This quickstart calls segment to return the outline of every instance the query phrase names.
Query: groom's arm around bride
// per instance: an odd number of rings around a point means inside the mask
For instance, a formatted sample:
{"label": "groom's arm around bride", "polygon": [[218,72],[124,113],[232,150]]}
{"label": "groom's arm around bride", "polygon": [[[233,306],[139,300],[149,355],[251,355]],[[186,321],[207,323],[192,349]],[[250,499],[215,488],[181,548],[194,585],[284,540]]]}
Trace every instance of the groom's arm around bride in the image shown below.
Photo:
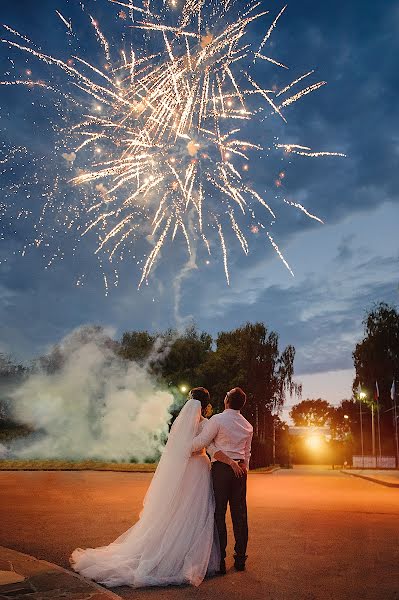
{"label": "groom's arm around bride", "polygon": [[[212,457],[212,477],[215,499],[215,520],[219,536],[221,555],[221,562],[220,571],[224,574],[227,541],[226,518],[227,505],[229,504],[232,518],[235,541],[235,566],[237,570],[244,570],[245,566],[248,535],[246,496],[246,473],[249,467],[253,429],[251,424],[241,415],[241,411],[246,401],[246,396],[241,388],[235,388],[227,393],[224,401],[225,409],[222,413],[213,416],[206,424],[202,432],[194,438],[191,450],[195,452],[211,445],[216,449]],[[217,461],[219,450],[227,457],[228,463]],[[237,466],[242,467],[242,477],[237,477],[238,471]]]}

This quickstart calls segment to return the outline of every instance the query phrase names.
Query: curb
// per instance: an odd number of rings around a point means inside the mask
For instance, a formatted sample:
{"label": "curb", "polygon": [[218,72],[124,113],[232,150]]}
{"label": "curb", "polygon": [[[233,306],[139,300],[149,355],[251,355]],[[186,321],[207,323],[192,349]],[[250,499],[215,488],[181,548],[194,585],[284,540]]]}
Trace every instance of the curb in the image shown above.
{"label": "curb", "polygon": [[10,598],[17,599],[29,597],[30,595],[43,593],[43,597],[82,600],[90,599],[95,600],[121,600],[121,597],[96,583],[85,578],[78,574],[53,563],[37,559],[33,556],[0,546],[0,567],[15,574],[19,574],[24,577],[23,581],[19,582],[0,585],[0,598],[5,599]]}
{"label": "curb", "polygon": [[366,480],[386,487],[395,488],[399,488],[399,482],[397,483],[379,479],[371,477],[367,475],[363,475],[358,473],[354,473],[349,471],[341,470],[341,473]]}
{"label": "curb", "polygon": [[269,470],[262,471],[260,470],[255,470],[251,471],[251,469],[248,474],[250,475],[254,474],[255,475],[267,475],[272,474],[277,471],[281,470],[281,467],[277,466]]}

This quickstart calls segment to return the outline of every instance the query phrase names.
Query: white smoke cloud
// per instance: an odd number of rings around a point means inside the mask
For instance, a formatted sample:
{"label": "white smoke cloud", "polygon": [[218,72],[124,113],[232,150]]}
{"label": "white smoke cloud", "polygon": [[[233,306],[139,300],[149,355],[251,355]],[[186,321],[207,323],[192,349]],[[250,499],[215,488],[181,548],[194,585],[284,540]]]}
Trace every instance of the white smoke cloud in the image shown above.
{"label": "white smoke cloud", "polygon": [[50,373],[44,368],[33,374],[13,392],[11,406],[13,417],[19,422],[30,426],[35,432],[31,437],[16,441],[11,449],[12,454],[21,458],[98,459],[125,461],[134,460],[140,462],[158,458],[165,441],[171,416],[169,410],[174,401],[172,394],[157,387],[145,368],[122,359],[115,354],[112,341],[99,328],[81,328],[71,333],[52,351],[50,363],[58,366]]}
{"label": "white smoke cloud", "polygon": [[9,452],[6,446],[1,443],[0,444],[0,459],[4,459],[8,457],[9,453]]}
{"label": "white smoke cloud", "polygon": [[194,321],[192,315],[181,316],[181,309],[183,285],[184,281],[192,271],[198,269],[197,260],[197,246],[196,235],[193,220],[192,211],[189,215],[189,221],[188,226],[191,245],[191,253],[187,261],[179,272],[174,278],[173,285],[175,299],[174,304],[174,314],[178,329],[180,331],[184,330],[184,328]]}

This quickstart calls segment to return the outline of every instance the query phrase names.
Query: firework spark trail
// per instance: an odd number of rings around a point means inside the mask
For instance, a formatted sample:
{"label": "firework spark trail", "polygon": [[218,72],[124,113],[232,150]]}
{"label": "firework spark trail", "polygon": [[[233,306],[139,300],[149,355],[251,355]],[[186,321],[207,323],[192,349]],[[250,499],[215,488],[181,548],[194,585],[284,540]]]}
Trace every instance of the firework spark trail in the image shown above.
{"label": "firework spark trail", "polygon": [[261,59],[272,63],[275,64],[275,65],[285,69],[289,69],[289,67],[288,67],[282,63],[279,62],[275,60],[270,57],[265,56],[260,54],[259,53],[256,57]]}
{"label": "firework spark trail", "polygon": [[[260,223],[274,249],[287,268],[292,272],[275,241],[262,223],[265,217],[275,220],[277,211],[243,178],[251,151],[263,149],[257,144],[238,137],[241,129],[235,125],[253,120],[264,105],[286,122],[282,110],[325,85],[324,81],[311,84],[288,98],[279,99],[315,71],[301,75],[279,90],[269,90],[259,85],[248,69],[259,59],[287,70],[287,65],[265,55],[263,51],[286,7],[273,20],[256,51],[252,50],[247,34],[250,24],[267,16],[260,1],[250,0],[239,14],[236,9],[239,4],[233,0],[185,0],[180,11],[174,2],[163,2],[163,10],[156,11],[156,1],[144,1],[139,7],[132,1],[109,0],[110,4],[128,9],[132,23],[126,29],[145,36],[143,48],[131,43],[119,50],[117,59],[113,60],[114,49],[93,16],[88,16],[104,57],[98,65],[75,53],[68,62],[45,53],[27,38],[8,26],[6,31],[20,40],[1,39],[2,43],[59,69],[68,78],[64,85],[21,79],[0,82],[3,86],[16,85],[41,88],[56,93],[63,102],[73,102],[82,117],[71,126],[65,139],[63,156],[71,168],[78,159],[81,166],[70,177],[70,185],[81,186],[84,200],[81,206],[71,208],[72,218],[64,217],[69,230],[74,222],[81,237],[96,230],[98,237],[96,253],[105,252],[111,262],[119,251],[122,259],[124,245],[150,235],[154,246],[145,260],[139,286],[146,282],[168,238],[173,241],[180,231],[191,257],[195,240],[202,240],[210,256],[213,240],[209,237],[214,230],[221,249],[226,279],[229,284],[228,252],[225,227],[229,226],[245,254],[249,254],[249,245],[241,223],[248,215]],[[338,152],[313,152],[310,147],[288,144],[274,144],[277,150],[309,157],[344,156]],[[311,218],[323,222],[298,203],[284,200]],[[41,212],[41,223],[47,207],[55,205],[53,189]],[[71,34],[73,23],[55,11]],[[154,52],[147,51],[149,33],[154,37]],[[196,223],[188,226],[189,215],[197,214]],[[242,74],[251,87],[247,90],[241,86]],[[74,98],[73,89],[85,93],[86,101],[81,96]],[[87,153],[91,150],[98,159],[94,160]],[[140,13],[140,22],[135,19],[134,12]]]}
{"label": "firework spark trail", "polygon": [[284,257],[278,246],[268,231],[266,231],[266,234],[270,241],[275,251],[285,266],[292,276],[292,277],[296,277],[295,276],[290,266]]}
{"label": "firework spark trail", "polygon": [[319,222],[324,225],[324,222],[320,218],[313,214],[308,211],[304,206],[299,203],[294,202],[286,199],[283,199],[284,202],[292,206],[297,208],[303,212],[304,214],[310,218]]}
{"label": "firework spark trail", "polygon": [[110,50],[108,42],[99,28],[97,21],[90,15],[91,22],[94,28],[102,46],[103,47],[105,56],[108,61],[111,62]]}
{"label": "firework spark trail", "polygon": [[272,33],[276,26],[279,19],[288,6],[286,5],[285,5],[277,16],[268,30],[261,43],[259,47],[258,51],[255,55],[255,58],[259,55],[261,51],[269,39]]}
{"label": "firework spark trail", "polygon": [[307,77],[308,77],[314,73],[314,70],[312,70],[296,79],[289,84],[277,93],[276,92],[276,97],[277,97],[285,93],[295,85]]}
{"label": "firework spark trail", "polygon": [[148,16],[149,12],[149,11],[136,6],[137,5],[133,5],[133,2],[128,3],[122,2],[118,0],[109,0],[110,3],[122,6],[123,7],[130,9],[128,10],[133,10],[146,15]]}
{"label": "firework spark trail", "polygon": [[[280,116],[285,123],[287,122],[286,119],[280,110],[280,107],[276,106],[272,100],[270,98],[267,93],[258,86],[248,74],[247,78],[257,92],[263,96],[272,107],[275,112]],[[282,107],[284,104],[283,102]]]}
{"label": "firework spark trail", "polygon": [[18,37],[26,42],[27,42],[32,44],[31,40],[12,28],[5,24],[3,24],[3,27],[9,32]]}
{"label": "firework spark trail", "polygon": [[62,22],[63,22],[70,32],[72,32],[72,26],[70,22],[57,10],[56,9],[56,14],[58,15]]}
{"label": "firework spark trail", "polygon": [[227,280],[227,284],[230,285],[230,281],[228,265],[227,254],[227,250],[221,224],[216,220],[217,226],[220,239],[221,246],[223,254],[223,261],[226,279]]}
{"label": "firework spark trail", "polygon": [[286,152],[295,154],[314,158],[317,157],[333,156],[340,157],[347,157],[344,153],[333,152],[321,151],[315,152],[309,147],[299,145],[291,144],[277,144],[276,147],[284,149]]}
{"label": "firework spark trail", "polygon": [[278,108],[280,109],[289,105],[295,102],[304,96],[313,92],[325,85],[326,85],[327,82],[323,81],[316,83],[302,90],[293,96],[290,97],[282,102],[282,103]]}

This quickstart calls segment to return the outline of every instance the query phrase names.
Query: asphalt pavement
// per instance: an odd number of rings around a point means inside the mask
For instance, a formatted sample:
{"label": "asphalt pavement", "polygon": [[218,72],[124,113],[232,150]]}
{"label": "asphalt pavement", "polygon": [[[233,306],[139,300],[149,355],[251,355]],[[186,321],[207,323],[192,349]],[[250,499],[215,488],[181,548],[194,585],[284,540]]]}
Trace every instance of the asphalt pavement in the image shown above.
{"label": "asphalt pavement", "polygon": [[[119,587],[113,591],[124,598],[147,600],[228,600],[239,598],[256,600],[399,600],[399,491],[322,467],[307,467],[276,471],[273,475],[253,474],[249,476],[248,493],[250,536],[248,567],[245,573],[236,573],[232,567],[232,546],[230,542],[227,575],[207,580],[198,588],[187,587],[139,590]],[[132,525],[138,516],[144,495],[151,478],[151,474],[84,472],[0,472],[0,544],[68,568],[68,556],[75,547],[92,547],[107,544]]]}

